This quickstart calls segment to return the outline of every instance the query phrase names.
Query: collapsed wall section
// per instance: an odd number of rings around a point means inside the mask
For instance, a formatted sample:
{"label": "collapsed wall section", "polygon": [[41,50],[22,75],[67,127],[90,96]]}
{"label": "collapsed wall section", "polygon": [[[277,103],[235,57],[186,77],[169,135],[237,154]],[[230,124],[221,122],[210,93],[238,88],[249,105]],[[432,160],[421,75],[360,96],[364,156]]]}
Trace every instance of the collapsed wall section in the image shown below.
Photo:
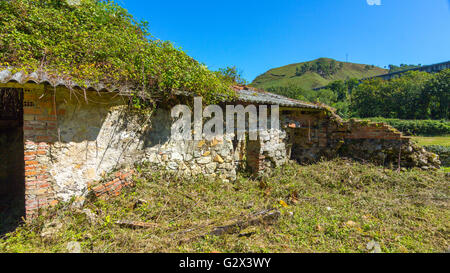
{"label": "collapsed wall section", "polygon": [[[329,112],[321,110],[283,109],[281,115],[282,130],[263,130],[257,140],[236,142],[225,137],[208,141],[180,140],[171,137],[171,126],[173,122],[168,104],[158,106],[154,112],[146,114],[129,112],[128,98],[109,93],[88,92],[63,88],[49,88],[39,84],[35,89],[26,89],[24,96],[24,148],[26,203],[27,217],[35,216],[39,208],[56,204],[60,201],[68,201],[73,197],[85,197],[92,188],[99,195],[115,195],[125,185],[129,185],[132,172],[124,178],[111,175],[114,171],[124,169],[132,170],[136,163],[148,163],[157,165],[186,176],[203,175],[231,181],[236,179],[237,171],[245,165],[254,173],[261,174],[286,163],[288,159],[294,159],[301,163],[313,162],[325,158],[343,156],[390,166],[413,167],[434,168],[440,164],[436,157],[413,144],[410,140],[386,125],[354,121],[344,122],[334,118]],[[107,185],[97,185],[99,181],[105,181]]]}
{"label": "collapsed wall section", "polygon": [[[40,208],[56,204],[60,201],[67,201],[76,196],[80,202],[95,185],[97,181],[107,180],[111,172],[125,168],[132,169],[136,163],[148,162],[187,176],[204,174],[203,175],[232,181],[236,179],[238,165],[243,159],[240,149],[230,140],[215,139],[210,141],[176,140],[171,137],[171,126],[173,122],[168,105],[159,105],[154,112],[146,114],[132,112],[128,106],[128,98],[109,93],[85,92],[81,90],[69,90],[65,88],[57,88],[38,86],[34,89],[26,89],[24,105],[24,129],[26,200],[27,217],[33,217]],[[114,189],[121,187],[114,178],[111,182]]]}
{"label": "collapsed wall section", "polygon": [[424,169],[435,169],[440,167],[440,162],[438,156],[432,153],[428,152],[423,148],[415,144],[410,137],[406,137],[400,132],[390,126],[383,123],[379,123],[351,120],[337,126],[330,126],[330,130],[333,132],[330,136],[330,140],[336,142],[338,140],[341,146],[339,150],[339,155],[372,162],[379,165],[383,165],[392,168],[412,168],[416,167]]}
{"label": "collapsed wall section", "polygon": [[290,142],[292,146],[291,158],[296,160],[301,163],[315,162],[323,158],[328,159],[339,156],[346,157],[365,162],[370,162],[392,168],[404,167],[409,168],[417,167],[425,169],[434,169],[439,168],[440,164],[438,157],[415,144],[409,137],[406,137],[400,132],[386,124],[354,120],[344,121],[327,111],[286,111],[285,120],[286,125],[285,127],[288,132]]}

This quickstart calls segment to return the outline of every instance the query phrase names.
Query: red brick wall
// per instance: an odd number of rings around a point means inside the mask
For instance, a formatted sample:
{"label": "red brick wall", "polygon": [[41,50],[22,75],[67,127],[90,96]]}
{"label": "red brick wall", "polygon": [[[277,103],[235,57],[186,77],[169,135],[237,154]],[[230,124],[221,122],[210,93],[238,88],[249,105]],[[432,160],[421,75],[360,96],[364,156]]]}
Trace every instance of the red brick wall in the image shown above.
{"label": "red brick wall", "polygon": [[333,125],[329,126],[328,131],[331,132],[330,138],[335,139],[335,138],[354,139],[376,139],[393,140],[397,140],[408,139],[408,137],[404,137],[402,133],[383,123],[378,123],[363,121],[352,121],[343,123],[341,126]]}
{"label": "red brick wall", "polygon": [[396,130],[386,124],[352,120],[347,122],[340,120],[334,120],[322,112],[318,112],[314,113],[310,112],[293,111],[286,114],[290,124],[286,126],[290,136],[290,140],[293,144],[292,154],[294,158],[302,162],[311,162],[316,161],[323,157],[326,158],[332,158],[339,155],[339,150],[344,144],[362,140],[372,140],[384,142],[387,141],[393,141],[401,144],[409,139]]}
{"label": "red brick wall", "polygon": [[51,205],[55,205],[57,201],[54,196],[51,178],[49,173],[50,155],[50,148],[53,143],[57,141],[57,115],[55,111],[53,92],[48,90],[24,90],[24,126],[23,124],[24,136],[25,186],[25,198],[26,218],[33,218],[37,213],[39,209]]}
{"label": "red brick wall", "polygon": [[263,171],[264,171],[264,161],[265,157],[261,153],[261,144],[259,140],[255,141],[248,141],[247,144],[247,150],[246,159],[248,168],[252,171],[253,174],[258,174]]}
{"label": "red brick wall", "polygon": [[103,199],[107,199],[111,197],[119,196],[121,193],[123,188],[133,186],[134,184],[133,178],[134,170],[125,170],[123,171],[114,173],[109,179],[106,179],[106,182],[100,184],[93,187],[92,191],[96,197]]}

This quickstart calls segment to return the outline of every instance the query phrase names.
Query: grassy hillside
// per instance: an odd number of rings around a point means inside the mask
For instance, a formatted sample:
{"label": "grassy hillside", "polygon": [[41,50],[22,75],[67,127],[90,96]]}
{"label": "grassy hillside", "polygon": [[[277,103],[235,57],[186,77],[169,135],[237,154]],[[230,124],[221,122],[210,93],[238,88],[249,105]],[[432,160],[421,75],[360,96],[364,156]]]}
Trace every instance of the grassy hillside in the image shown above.
{"label": "grassy hillside", "polygon": [[[373,251],[392,252],[444,252],[448,250],[449,214],[449,193],[448,180],[444,173],[412,170],[399,173],[387,169],[338,159],[307,166],[291,164],[275,171],[273,175],[259,181],[240,176],[235,183],[200,178],[183,179],[142,167],[135,189],[130,189],[119,197],[106,201],[91,199],[81,210],[62,203],[59,209],[21,227],[15,232],[0,239],[0,252],[67,252],[71,241],[80,243],[81,251],[89,253],[120,252],[288,252],[356,252],[365,253]],[[280,211],[279,218],[260,222],[247,226],[240,225],[220,235],[210,235],[215,228],[246,220],[248,216],[268,209],[274,209]],[[134,221],[144,227],[134,229],[124,221]]]}
{"label": "grassy hillside", "polygon": [[[351,78],[361,78],[379,75],[388,73],[388,70],[373,66],[362,64],[340,62],[336,61],[339,68],[336,72],[329,76],[323,77],[318,73],[309,71],[300,76],[296,76],[296,69],[305,64],[312,64],[320,60],[331,61],[333,59],[322,58],[309,62],[292,64],[277,68],[272,69],[259,76],[252,82],[252,86],[264,89],[271,87],[283,86],[284,87],[293,84],[307,90],[323,86],[335,80],[345,80]],[[342,69],[340,67],[342,63]]]}

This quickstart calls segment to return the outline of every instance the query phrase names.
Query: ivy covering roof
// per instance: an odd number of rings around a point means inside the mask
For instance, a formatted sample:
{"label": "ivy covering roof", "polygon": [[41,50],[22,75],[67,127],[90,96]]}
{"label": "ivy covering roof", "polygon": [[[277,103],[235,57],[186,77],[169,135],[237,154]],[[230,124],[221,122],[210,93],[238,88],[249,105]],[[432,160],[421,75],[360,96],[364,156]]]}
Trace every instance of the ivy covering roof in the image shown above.
{"label": "ivy covering roof", "polygon": [[[110,86],[99,83],[92,84],[88,82],[82,85],[80,85],[75,82],[59,77],[51,76],[44,72],[37,72],[37,71],[27,74],[21,71],[13,73],[14,69],[10,68],[0,70],[0,84],[7,84],[12,83],[25,84],[29,83],[36,84],[47,84],[53,87],[61,86],[71,89],[77,89],[75,88],[100,92],[117,92],[123,95],[132,95],[127,86]],[[286,107],[299,108],[322,109],[321,106],[292,99],[283,96],[249,88],[247,87],[232,87],[237,95],[230,98],[233,100],[258,104],[277,105]],[[178,91],[174,91],[174,95],[192,95],[192,93]]]}
{"label": "ivy covering roof", "polygon": [[56,79],[86,87],[86,82],[92,86],[99,85],[134,87],[137,93],[145,93],[151,97],[155,95],[162,96],[168,95],[177,90],[184,90],[193,94],[201,95],[209,102],[234,94],[230,82],[219,74],[211,71],[204,65],[191,58],[179,48],[174,47],[172,43],[156,39],[149,33],[147,22],[138,22],[124,9],[112,1],[88,0],[10,0],[0,2],[0,67],[14,67],[11,73],[15,75],[20,71],[25,75],[32,75],[37,70],[49,79]]}

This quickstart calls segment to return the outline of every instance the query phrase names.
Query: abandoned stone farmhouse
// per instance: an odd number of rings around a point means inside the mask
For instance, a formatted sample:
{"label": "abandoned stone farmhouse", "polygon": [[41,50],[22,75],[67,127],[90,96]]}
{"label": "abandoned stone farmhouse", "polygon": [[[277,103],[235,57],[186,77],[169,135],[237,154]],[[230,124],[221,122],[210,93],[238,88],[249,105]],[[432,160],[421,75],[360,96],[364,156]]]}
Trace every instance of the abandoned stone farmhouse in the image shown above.
{"label": "abandoned stone farmhouse", "polygon": [[[129,90],[96,85],[81,87],[70,81],[49,76],[43,72],[36,72],[27,75],[21,72],[14,73],[9,69],[0,70],[0,182],[0,199],[7,200],[12,196],[23,200],[23,213],[28,217],[35,215],[39,209],[75,197],[86,196],[90,190],[100,195],[105,192],[116,193],[129,182],[135,164],[145,162],[156,164],[184,175],[205,175],[232,182],[236,177],[238,171],[245,169],[257,174],[264,173],[291,160],[295,160],[302,164],[335,157],[342,156],[395,168],[404,167],[437,168],[440,164],[438,157],[413,144],[410,139],[387,125],[360,121],[343,121],[325,106],[302,102],[265,92],[242,87],[236,88],[237,98],[227,104],[256,105],[279,105],[281,130],[276,132],[270,128],[255,141],[228,141],[224,140],[200,141],[183,141],[171,139],[172,120],[170,109],[181,101],[191,101],[192,97],[182,95],[159,102],[151,115],[142,115],[129,110]],[[274,133],[279,134],[280,138],[273,138]]]}

